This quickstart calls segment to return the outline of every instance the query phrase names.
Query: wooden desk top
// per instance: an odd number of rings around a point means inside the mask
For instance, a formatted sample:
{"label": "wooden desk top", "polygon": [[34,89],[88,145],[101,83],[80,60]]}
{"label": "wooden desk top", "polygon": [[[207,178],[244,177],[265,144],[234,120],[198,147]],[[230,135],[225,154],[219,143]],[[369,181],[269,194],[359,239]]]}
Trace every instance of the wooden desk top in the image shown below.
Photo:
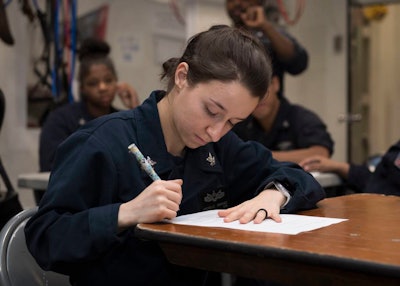
{"label": "wooden desk top", "polygon": [[[225,256],[233,253],[236,258],[241,254],[248,257],[240,262],[246,264],[257,259],[260,264],[264,260],[272,260],[273,265],[283,261],[286,267],[310,267],[308,275],[315,276],[315,271],[321,271],[328,275],[336,275],[336,279],[343,276],[342,270],[349,274],[359,273],[359,277],[355,281],[366,278],[370,283],[382,282],[382,277],[391,277],[387,282],[391,284],[393,280],[400,283],[400,197],[374,194],[357,194],[325,199],[317,204],[319,208],[301,212],[298,214],[340,218],[347,218],[348,221],[296,235],[290,235],[271,233],[263,233],[229,229],[199,227],[169,224],[139,224],[136,230],[139,237],[160,242],[170,261],[177,264],[211,270],[243,274],[247,273],[236,266],[222,265],[218,266],[197,265],[189,258],[191,249],[184,250],[185,246],[195,247],[202,252],[212,252],[216,253],[215,259],[220,259]],[[266,278],[262,273],[257,274],[251,276]],[[371,275],[377,276],[377,280],[371,279]],[[233,259],[232,255],[227,263]]]}

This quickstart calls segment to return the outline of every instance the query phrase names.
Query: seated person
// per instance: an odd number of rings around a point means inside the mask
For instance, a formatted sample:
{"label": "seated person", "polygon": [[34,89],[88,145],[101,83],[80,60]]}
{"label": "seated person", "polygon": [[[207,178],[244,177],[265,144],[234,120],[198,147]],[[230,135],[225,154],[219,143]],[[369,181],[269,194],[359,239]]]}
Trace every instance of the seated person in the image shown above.
{"label": "seated person", "polygon": [[[270,62],[258,40],[245,31],[225,26],[204,31],[192,37],[180,58],[172,58],[164,63],[162,77],[166,83],[166,91],[155,90],[144,103],[135,109],[113,113],[91,121],[68,138],[59,146],[48,188],[39,206],[38,211],[26,224],[25,231],[28,249],[42,268],[70,275],[71,285],[163,285],[205,285],[206,271],[175,265],[169,262],[157,243],[138,239],[135,235],[135,226],[139,223],[155,223],[178,216],[213,209],[224,208],[217,213],[225,222],[260,223],[267,217],[281,223],[280,213],[291,213],[315,207],[316,203],[325,197],[324,191],[315,179],[296,164],[275,161],[267,148],[256,142],[244,142],[230,131],[233,125],[249,116],[267,91],[271,72]],[[136,144],[161,179],[152,180],[143,170],[141,164],[127,152],[132,143]],[[222,194],[216,199],[206,199],[215,192]],[[257,76],[267,79],[261,81]]]}
{"label": "seated person", "polygon": [[[40,167],[40,172],[50,171],[52,168],[57,146],[81,126],[92,119],[117,111],[112,105],[115,95],[119,95],[124,105],[129,108],[133,108],[139,105],[138,94],[132,87],[125,83],[118,83],[117,74],[113,62],[109,57],[110,47],[106,42],[93,38],[89,38],[83,41],[79,53],[80,66],[78,73],[80,101],[60,106],[49,114],[45,121],[41,131],[39,151]],[[38,204],[42,194],[42,191],[35,191],[35,199]]]}
{"label": "seated person", "polygon": [[261,143],[271,150],[274,158],[281,161],[289,161],[297,163],[306,158],[312,155],[319,155],[323,157],[328,158],[332,155],[334,143],[325,125],[322,121],[314,112],[299,105],[292,104],[284,97],[278,97],[280,86],[278,78],[273,76],[267,95],[258,105],[251,115],[244,121],[236,125],[233,129],[244,141],[253,140]]}
{"label": "seated person", "polygon": [[358,165],[350,163],[336,161],[319,156],[312,156],[299,163],[306,171],[333,172],[337,174],[345,180],[350,188],[358,192],[373,193],[380,193],[390,195],[400,195],[400,139],[398,142],[391,146],[387,152],[384,155],[373,172],[369,169],[367,165]]}

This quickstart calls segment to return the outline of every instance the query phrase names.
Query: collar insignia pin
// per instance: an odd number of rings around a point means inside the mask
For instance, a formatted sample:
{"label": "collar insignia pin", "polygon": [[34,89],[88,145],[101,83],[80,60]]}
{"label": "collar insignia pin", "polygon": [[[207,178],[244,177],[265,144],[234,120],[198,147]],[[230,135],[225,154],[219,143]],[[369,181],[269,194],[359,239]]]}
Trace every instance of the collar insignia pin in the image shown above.
{"label": "collar insignia pin", "polygon": [[208,163],[209,161],[210,166],[215,166],[216,162],[215,161],[215,156],[211,156],[213,155],[209,152],[208,156],[206,160]]}

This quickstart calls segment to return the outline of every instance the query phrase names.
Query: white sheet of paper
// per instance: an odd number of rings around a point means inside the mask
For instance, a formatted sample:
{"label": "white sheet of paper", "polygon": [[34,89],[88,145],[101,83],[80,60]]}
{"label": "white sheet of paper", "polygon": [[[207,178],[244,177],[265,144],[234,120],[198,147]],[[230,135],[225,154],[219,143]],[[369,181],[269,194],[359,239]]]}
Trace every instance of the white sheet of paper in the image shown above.
{"label": "white sheet of paper", "polygon": [[180,216],[167,221],[176,224],[210,227],[219,227],[261,232],[268,232],[294,235],[302,232],[309,231],[345,221],[348,219],[333,218],[310,216],[291,214],[281,214],[282,222],[278,223],[270,219],[265,220],[259,224],[255,224],[252,222],[245,224],[241,224],[237,221],[226,223],[217,214],[218,210],[212,210],[185,215]]}

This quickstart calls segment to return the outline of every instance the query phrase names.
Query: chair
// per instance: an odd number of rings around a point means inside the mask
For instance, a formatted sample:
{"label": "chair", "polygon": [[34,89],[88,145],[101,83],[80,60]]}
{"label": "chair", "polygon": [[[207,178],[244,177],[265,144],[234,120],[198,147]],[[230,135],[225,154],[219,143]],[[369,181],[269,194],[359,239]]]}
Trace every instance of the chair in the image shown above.
{"label": "chair", "polygon": [[25,239],[24,227],[32,215],[36,213],[37,208],[33,208],[22,211],[10,219],[0,232],[0,285],[5,286],[27,286],[46,285],[48,286],[55,285],[59,286],[70,285],[68,276],[49,271],[42,270],[36,262],[28,250]]}

